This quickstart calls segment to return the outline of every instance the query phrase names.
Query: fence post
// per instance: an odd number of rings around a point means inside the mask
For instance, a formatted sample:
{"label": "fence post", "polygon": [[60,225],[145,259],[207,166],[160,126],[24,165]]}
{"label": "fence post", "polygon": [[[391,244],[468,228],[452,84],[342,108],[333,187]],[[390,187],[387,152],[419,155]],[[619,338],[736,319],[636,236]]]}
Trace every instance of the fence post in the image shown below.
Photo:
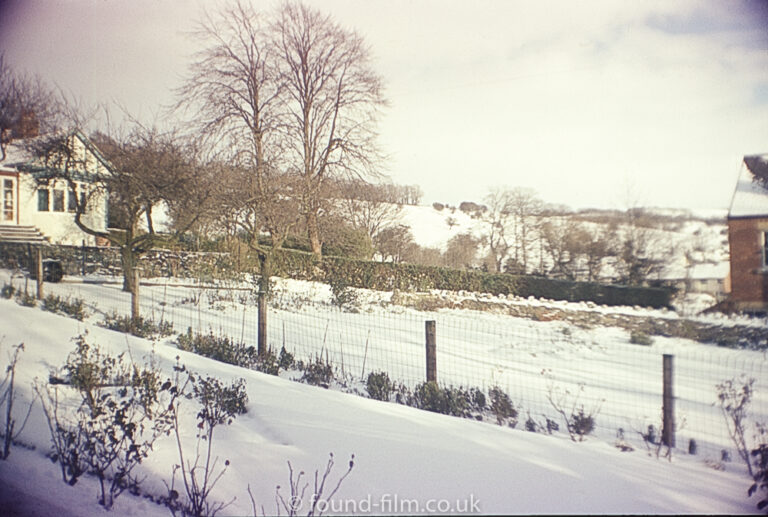
{"label": "fence post", "polygon": [[674,356],[670,354],[663,354],[663,411],[662,434],[662,442],[666,447],[675,448],[674,400],[673,387],[673,362]]}
{"label": "fence post", "polygon": [[265,356],[267,349],[267,310],[266,295],[263,290],[263,288],[260,288],[257,299],[258,307],[258,348],[257,350],[259,358]]}
{"label": "fence post", "polygon": [[81,273],[84,277],[86,274],[86,246],[84,238],[82,241],[81,250]]}
{"label": "fence post", "polygon": [[42,300],[44,296],[44,291],[43,287],[44,281],[43,255],[41,246],[36,246],[36,264],[37,294],[37,299]]}
{"label": "fence post", "polygon": [[259,253],[260,273],[261,277],[259,283],[259,289],[257,297],[258,315],[257,346],[257,352],[259,357],[264,357],[267,352],[267,307],[266,292],[269,288],[269,277],[267,267],[266,256]]}
{"label": "fence post", "polygon": [[139,294],[140,284],[140,275],[138,266],[134,266],[133,270],[130,272],[133,277],[133,288],[131,292],[131,314],[132,322],[137,323],[140,317],[139,300],[140,292]]}
{"label": "fence post", "polygon": [[434,320],[430,320],[425,323],[426,343],[426,374],[427,382],[434,381],[432,382],[437,382],[436,351],[436,323]]}

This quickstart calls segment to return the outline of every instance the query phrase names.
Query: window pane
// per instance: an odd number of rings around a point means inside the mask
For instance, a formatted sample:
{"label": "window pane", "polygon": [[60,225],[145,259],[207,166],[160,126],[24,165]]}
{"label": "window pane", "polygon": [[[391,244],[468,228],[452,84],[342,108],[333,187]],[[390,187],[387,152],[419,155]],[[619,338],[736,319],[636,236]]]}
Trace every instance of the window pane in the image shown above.
{"label": "window pane", "polygon": [[763,232],[763,265],[764,267],[768,267],[768,230],[767,232]]}
{"label": "window pane", "polygon": [[71,189],[68,193],[68,203],[67,210],[70,212],[75,212],[77,208],[77,204],[76,193],[72,190]]}
{"label": "window pane", "polygon": [[48,189],[38,189],[37,194],[38,192],[38,211],[49,211],[49,193]]}
{"label": "window pane", "polygon": [[3,183],[3,220],[8,222],[13,221],[14,215],[14,185],[12,180],[5,179]]}
{"label": "window pane", "polygon": [[62,212],[64,211],[64,190],[53,190],[53,211]]}

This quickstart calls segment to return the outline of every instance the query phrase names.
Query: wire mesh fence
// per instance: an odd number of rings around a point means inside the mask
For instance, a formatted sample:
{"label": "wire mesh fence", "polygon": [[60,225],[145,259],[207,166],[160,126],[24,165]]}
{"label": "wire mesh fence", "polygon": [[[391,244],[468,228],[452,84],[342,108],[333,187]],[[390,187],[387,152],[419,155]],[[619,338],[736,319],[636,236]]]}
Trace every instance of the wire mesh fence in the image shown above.
{"label": "wire mesh fence", "polygon": [[[412,388],[427,379],[425,321],[435,321],[437,378],[438,385],[480,389],[486,393],[496,386],[508,394],[517,410],[517,428],[546,429],[546,421],[556,422],[564,432],[564,418],[580,411],[594,418],[594,434],[611,441],[621,437],[641,448],[658,441],[662,424],[663,386],[662,355],[673,355],[674,414],[677,450],[695,452],[716,460],[735,456],[725,419],[717,402],[717,383],[740,376],[757,379],[749,417],[754,421],[768,421],[768,359],[765,352],[728,349],[681,340],[658,338],[651,347],[630,343],[628,332],[618,328],[591,327],[560,321],[541,321],[473,311],[422,312],[382,302],[364,304],[356,310],[343,310],[330,303],[326,286],[293,297],[279,291],[269,304],[267,332],[268,347],[276,351],[283,348],[305,362],[317,358],[332,364],[337,376],[364,389],[364,381],[370,372],[385,372],[391,380]],[[214,288],[191,284],[186,286],[144,285],[141,292],[141,309],[143,317],[171,323],[176,332],[211,333],[229,338],[233,342],[256,346],[258,327],[256,297],[250,286],[221,286]],[[90,285],[69,286],[71,294],[95,301],[100,312],[130,314],[130,296],[115,285]]]}

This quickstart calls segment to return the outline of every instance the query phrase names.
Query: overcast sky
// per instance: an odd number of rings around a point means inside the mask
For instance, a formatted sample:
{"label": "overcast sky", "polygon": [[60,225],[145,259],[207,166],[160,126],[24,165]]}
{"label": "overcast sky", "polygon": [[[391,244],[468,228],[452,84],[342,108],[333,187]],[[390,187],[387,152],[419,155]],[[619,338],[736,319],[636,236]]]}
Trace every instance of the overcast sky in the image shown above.
{"label": "overcast sky", "polygon": [[[395,183],[418,184],[425,192],[424,203],[481,201],[491,186],[532,187],[545,201],[579,207],[625,208],[629,204],[689,208],[727,208],[744,154],[768,153],[768,3],[764,1],[578,1],[318,0],[309,2],[366,38],[375,58],[374,66],[384,78],[389,105],[380,123],[381,146],[387,155],[386,172]],[[196,0],[0,0],[0,49],[12,67],[38,74],[87,102],[117,101],[147,120],[175,99],[172,89],[179,85],[196,45],[185,34],[199,18],[203,8],[213,11],[220,2]],[[254,2],[268,9],[275,3]]]}

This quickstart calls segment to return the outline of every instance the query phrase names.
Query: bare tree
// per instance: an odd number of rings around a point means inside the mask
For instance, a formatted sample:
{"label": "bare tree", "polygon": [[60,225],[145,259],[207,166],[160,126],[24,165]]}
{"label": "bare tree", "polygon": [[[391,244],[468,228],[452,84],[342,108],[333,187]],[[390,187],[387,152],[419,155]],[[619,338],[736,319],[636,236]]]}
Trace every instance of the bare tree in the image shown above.
{"label": "bare tree", "polygon": [[426,265],[433,266],[441,266],[444,262],[444,257],[439,248],[423,247],[414,242],[414,238],[410,228],[404,225],[398,225],[387,228],[379,233],[374,243],[377,251],[385,261],[391,260],[396,263],[405,263]]}
{"label": "bare tree", "polygon": [[41,134],[49,133],[61,123],[62,107],[60,96],[37,76],[29,76],[13,70],[6,61],[4,54],[0,54],[0,160],[5,160],[7,146],[11,139],[37,136]]}
{"label": "bare tree", "polygon": [[485,198],[487,210],[482,213],[482,219],[486,224],[486,242],[489,248],[489,260],[493,272],[502,272],[504,262],[511,247],[509,227],[512,219],[511,197],[509,191],[499,188],[491,190]]}
{"label": "bare tree", "polygon": [[377,251],[381,256],[383,260],[398,263],[403,262],[407,257],[409,248],[415,245],[413,236],[409,227],[402,225],[398,225],[382,230],[376,237],[374,244]]}
{"label": "bare tree", "polygon": [[[259,354],[266,353],[266,297],[270,288],[270,278],[274,256],[282,247],[291,230],[299,221],[302,186],[298,181],[300,167],[289,167],[283,157],[290,157],[285,148],[286,134],[289,120],[287,106],[288,79],[278,62],[282,56],[271,32],[273,28],[263,17],[249,6],[240,3],[222,8],[215,17],[207,16],[194,34],[204,45],[190,65],[190,75],[178,93],[180,99],[176,108],[193,112],[192,129],[206,144],[229,152],[228,184],[222,189],[224,213],[233,214],[229,222],[246,233],[249,246],[259,257]],[[259,238],[263,230],[271,235],[271,245],[264,245]]]}
{"label": "bare tree", "polygon": [[423,192],[421,188],[417,185],[410,185],[405,187],[406,189],[405,204],[410,205],[419,205],[423,197]]}
{"label": "bare tree", "polygon": [[481,240],[468,233],[464,233],[455,236],[449,240],[446,250],[443,256],[446,266],[457,269],[468,269],[475,266],[478,249]]}
{"label": "bare tree", "polygon": [[322,242],[317,221],[320,209],[319,193],[326,178],[335,175],[360,176],[376,174],[380,155],[375,144],[375,129],[379,108],[385,104],[382,94],[382,80],[370,65],[370,53],[361,36],[342,27],[328,16],[300,3],[286,2],[282,7],[274,24],[274,44],[278,53],[281,82],[285,88],[283,95],[287,124],[285,128],[287,158],[303,179],[302,206],[311,247],[314,254],[321,255]]}
{"label": "bare tree", "polygon": [[541,240],[543,249],[549,257],[552,263],[551,271],[554,275],[563,277],[570,280],[578,280],[595,281],[599,279],[606,258],[616,256],[616,236],[614,228],[580,222],[572,217],[566,216],[551,218],[541,225]]}
{"label": "bare tree", "polygon": [[654,275],[658,274],[663,270],[665,263],[664,257],[670,255],[668,246],[663,243],[654,231],[644,220],[644,210],[637,208],[631,208],[626,211],[626,220],[622,226],[620,236],[621,241],[618,253],[617,269],[620,276],[619,280],[628,285],[643,285]]}
{"label": "bare tree", "polygon": [[375,240],[378,234],[385,229],[397,225],[400,221],[402,206],[388,201],[388,192],[390,185],[376,185],[367,183],[358,179],[337,182],[337,202],[336,211],[355,228],[363,230],[368,234],[371,240]]}
{"label": "bare tree", "polygon": [[[374,127],[379,106],[383,104],[380,78],[371,71],[369,53],[360,37],[342,28],[328,17],[298,3],[286,3],[272,16],[268,17],[239,2],[233,6],[223,8],[215,17],[207,16],[194,34],[205,45],[190,64],[190,74],[178,94],[177,109],[193,113],[191,129],[205,138],[208,145],[230,152],[230,160],[235,166],[252,174],[255,179],[246,183],[250,191],[246,199],[264,206],[271,204],[281,205],[285,197],[301,200],[301,207],[313,253],[321,254],[321,241],[318,226],[325,177],[336,175],[363,175],[374,173],[378,155],[374,143]],[[291,178],[290,191],[276,192],[275,187],[285,182],[280,177]],[[293,178],[302,178],[300,183],[293,182]]]}
{"label": "bare tree", "polygon": [[511,219],[513,230],[514,242],[513,246],[515,262],[520,265],[524,273],[528,271],[529,257],[531,247],[538,238],[538,232],[543,203],[531,189],[517,187],[508,192],[508,208],[512,215]]}
{"label": "bare tree", "polygon": [[592,282],[597,281],[602,273],[605,263],[605,259],[616,255],[616,229],[614,224],[607,226],[603,226],[595,227],[588,231],[583,231],[584,240],[581,244],[581,250],[584,261],[584,266],[586,270],[586,280]]}
{"label": "bare tree", "polygon": [[[197,239],[197,249],[200,249],[200,238],[204,236],[209,237],[235,227],[232,223],[233,214],[223,209],[228,199],[226,194],[232,190],[226,188],[232,181],[228,174],[230,168],[215,156],[206,156],[201,152],[201,156],[196,161],[198,165],[195,175],[195,188],[190,190],[191,195],[169,196],[164,201],[164,207],[167,211],[166,227],[170,228],[173,232],[188,233]],[[110,217],[117,206],[113,203],[110,209]],[[200,187],[205,187],[206,191],[202,192]]]}
{"label": "bare tree", "polygon": [[217,146],[230,152],[235,162],[257,168],[256,172],[265,176],[268,168],[276,169],[281,147],[278,130],[284,123],[280,96],[283,91],[283,84],[277,69],[275,52],[271,44],[263,17],[249,6],[238,2],[232,6],[226,6],[215,16],[207,15],[192,35],[205,47],[196,53],[189,66],[190,74],[177,93],[179,99],[175,109],[184,112],[192,112],[191,128],[197,137],[204,139],[209,146]]}
{"label": "bare tree", "polygon": [[569,280],[575,280],[578,273],[578,258],[581,251],[581,242],[585,237],[583,230],[576,221],[566,217],[566,219],[551,219],[543,223],[541,231],[544,248],[552,262],[552,271],[556,276],[563,277]]}
{"label": "bare tree", "polygon": [[400,205],[409,205],[414,206],[419,204],[423,196],[423,190],[417,185],[404,185],[386,184],[383,189],[387,192],[386,200],[392,203]]}
{"label": "bare tree", "polygon": [[[296,175],[275,173],[256,167],[249,167],[245,164],[228,165],[224,174],[228,179],[222,190],[221,212],[233,221],[237,228],[244,231],[250,246],[262,260],[272,259],[274,254],[281,249],[294,226],[299,222],[299,179]],[[269,234],[269,244],[263,244],[259,237],[264,233]]]}
{"label": "bare tree", "polygon": [[[295,175],[278,173],[269,167],[250,163],[235,164],[226,167],[222,177],[228,178],[220,187],[220,212],[236,230],[244,233],[249,249],[254,251],[259,260],[258,295],[259,324],[258,335],[258,352],[261,357],[267,352],[267,298],[271,289],[271,279],[274,261],[294,227],[300,220],[299,199],[296,193],[299,189],[299,178]],[[269,236],[269,243],[262,241],[261,236],[266,232]]]}
{"label": "bare tree", "polygon": [[429,266],[443,266],[443,257],[440,248],[424,247],[412,242],[405,251],[404,262],[413,264],[417,264]]}
{"label": "bare tree", "polygon": [[[285,102],[286,80],[278,68],[278,54],[265,18],[246,4],[238,3],[220,9],[216,16],[207,15],[193,35],[205,46],[196,55],[189,68],[191,73],[178,93],[179,100],[175,108],[195,113],[191,121],[191,130],[207,144],[229,153],[228,165],[223,172],[222,213],[233,215],[228,222],[247,233],[249,246],[257,252],[261,266],[261,293],[269,289],[270,264],[299,218],[297,173],[287,172],[283,159],[286,119]],[[259,236],[263,230],[271,235],[271,246],[260,244]]]}
{"label": "bare tree", "polygon": [[[123,229],[125,233],[123,237],[101,234],[79,224],[84,231],[107,239],[120,247],[124,274],[136,266],[138,258],[159,242],[166,240],[155,226],[156,209],[166,204],[176,215],[176,228],[170,237],[174,239],[186,231],[206,208],[214,183],[212,175],[206,173],[207,165],[200,160],[201,155],[193,143],[181,141],[174,132],[162,133],[155,129],[136,125],[127,136],[117,140],[102,134],[94,137],[97,144],[114,166],[114,172],[108,177],[103,179],[103,184],[127,215]],[[127,275],[123,289],[134,292],[133,275]],[[76,214],[76,223],[80,212],[79,208]]]}

